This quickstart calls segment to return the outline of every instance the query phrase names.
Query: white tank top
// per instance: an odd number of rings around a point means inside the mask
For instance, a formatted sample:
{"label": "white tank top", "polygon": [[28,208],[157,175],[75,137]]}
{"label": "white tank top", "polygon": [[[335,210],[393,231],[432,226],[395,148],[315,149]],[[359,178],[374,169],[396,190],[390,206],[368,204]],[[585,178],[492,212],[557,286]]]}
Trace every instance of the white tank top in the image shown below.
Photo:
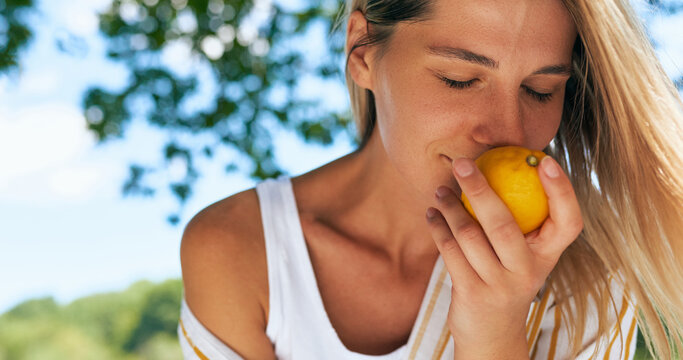
{"label": "white tank top", "polygon": [[299,215],[290,178],[284,175],[276,179],[269,179],[257,184],[256,189],[260,204],[264,231],[267,259],[269,291],[269,314],[266,334],[274,345],[277,359],[317,360],[321,359],[388,360],[403,358],[406,349],[405,345],[386,355],[367,355],[348,350],[339,338],[328,317],[319,291],[300,222]]}

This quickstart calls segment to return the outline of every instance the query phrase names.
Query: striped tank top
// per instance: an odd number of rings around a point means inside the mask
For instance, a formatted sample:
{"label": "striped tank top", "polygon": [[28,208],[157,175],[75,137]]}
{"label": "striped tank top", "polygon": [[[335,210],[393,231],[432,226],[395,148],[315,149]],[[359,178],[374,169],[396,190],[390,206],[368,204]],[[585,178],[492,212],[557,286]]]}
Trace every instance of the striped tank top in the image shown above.
{"label": "striped tank top", "polygon": [[[271,341],[278,359],[309,360],[327,359],[370,360],[419,359],[452,360],[454,345],[446,321],[450,300],[451,282],[441,257],[436,261],[413,329],[407,343],[393,352],[382,355],[368,355],[348,350],[338,336],[327,315],[317,284],[305,241],[290,178],[284,175],[276,179],[265,180],[256,185],[263,224],[268,271],[270,309],[266,334]],[[530,307],[527,318],[527,336],[530,359],[567,359],[569,344],[567,329],[562,322],[558,308],[554,306],[552,291],[541,291]],[[635,306],[624,297],[619,309],[611,318],[613,330],[608,339],[594,339],[597,328],[597,316],[589,317],[582,351],[577,359],[589,359],[597,347],[597,356],[591,359],[632,359],[635,349],[636,337]],[[232,360],[241,358],[200,324],[182,299],[178,332],[181,346],[185,359],[219,359]],[[614,280],[612,292],[616,296],[623,291]]]}

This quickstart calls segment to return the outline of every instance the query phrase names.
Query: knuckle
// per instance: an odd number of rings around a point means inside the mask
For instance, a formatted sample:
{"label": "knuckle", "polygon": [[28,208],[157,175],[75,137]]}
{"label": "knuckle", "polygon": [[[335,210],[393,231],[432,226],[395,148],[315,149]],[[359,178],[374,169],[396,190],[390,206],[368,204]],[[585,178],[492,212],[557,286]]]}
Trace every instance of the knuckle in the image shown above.
{"label": "knuckle", "polygon": [[580,234],[584,227],[584,223],[582,217],[579,216],[568,219],[565,225],[569,231],[576,235]]}
{"label": "knuckle", "polygon": [[511,238],[517,236],[521,231],[518,225],[514,222],[506,221],[495,227],[491,232],[491,236],[497,238],[503,238],[501,239]]}
{"label": "knuckle", "polygon": [[485,193],[489,188],[488,184],[484,181],[474,181],[469,187],[469,192],[468,196],[471,197],[476,197],[481,195]]}
{"label": "knuckle", "polygon": [[557,195],[562,198],[570,198],[575,196],[574,190],[571,185],[571,184],[568,183],[564,185],[566,186],[560,186],[557,192]]}
{"label": "knuckle", "polygon": [[572,224],[572,228],[576,231],[577,234],[581,232],[583,230],[584,226],[583,218],[579,216],[575,220]]}
{"label": "knuckle", "polygon": [[467,222],[455,228],[455,234],[458,239],[462,241],[471,241],[477,238],[481,235],[481,231],[480,226],[473,222]]}
{"label": "knuckle", "polygon": [[441,242],[442,250],[446,252],[450,252],[454,251],[459,250],[459,246],[455,238],[451,236],[447,237]]}

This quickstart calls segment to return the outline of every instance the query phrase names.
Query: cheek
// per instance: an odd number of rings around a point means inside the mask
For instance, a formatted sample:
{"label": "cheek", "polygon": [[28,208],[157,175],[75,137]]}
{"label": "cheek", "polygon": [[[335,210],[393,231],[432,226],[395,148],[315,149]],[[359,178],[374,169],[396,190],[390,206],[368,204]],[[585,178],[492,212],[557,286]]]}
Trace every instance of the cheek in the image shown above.
{"label": "cheek", "polygon": [[548,121],[548,119],[541,119],[538,123],[531,125],[527,131],[528,135],[529,134],[527,138],[528,142],[528,147],[535,150],[541,150],[547,146],[551,142],[555,135],[559,127],[559,121]]}
{"label": "cheek", "polygon": [[[435,143],[449,139],[454,140],[460,135],[467,132],[471,126],[467,121],[471,122],[472,114],[478,107],[474,104],[463,101],[454,102],[453,96],[426,79],[408,78],[393,82],[384,86],[380,96],[377,100],[378,128],[385,147],[391,154],[400,155],[408,160],[425,161],[425,157],[433,157]],[[400,86],[409,82],[414,86]],[[453,147],[446,147],[453,151]]]}
{"label": "cheek", "polygon": [[[541,150],[549,144],[555,136],[559,128],[562,117],[562,100],[560,100],[560,103],[534,116],[529,122],[525,124],[525,130],[527,134],[528,147],[537,150]],[[563,99],[563,94],[559,99]]]}
{"label": "cheek", "polygon": [[435,189],[440,185],[448,185],[455,189],[456,184],[448,164],[438,157],[439,151],[447,148],[442,142],[446,138],[445,133],[452,130],[455,125],[459,120],[450,118],[445,110],[446,106],[433,96],[426,96],[424,89],[414,88],[410,89],[393,89],[382,93],[382,98],[376,98],[378,116],[377,131],[388,161],[392,167],[414,192],[414,196],[418,201],[427,202],[432,200]]}
{"label": "cheek", "polygon": [[434,96],[434,91],[426,86],[424,79],[419,79],[414,72],[396,71],[391,75],[387,74],[382,77],[376,98],[376,108],[378,120],[378,127],[385,146],[394,153],[412,153],[424,151],[425,143],[433,139],[438,132],[439,121],[444,115],[444,107]]}

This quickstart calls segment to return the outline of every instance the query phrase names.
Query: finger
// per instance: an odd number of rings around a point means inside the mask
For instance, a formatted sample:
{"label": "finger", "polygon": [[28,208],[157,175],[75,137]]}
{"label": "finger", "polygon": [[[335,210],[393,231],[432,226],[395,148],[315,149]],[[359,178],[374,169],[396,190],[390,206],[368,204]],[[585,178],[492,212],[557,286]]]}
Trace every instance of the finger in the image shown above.
{"label": "finger", "polygon": [[540,229],[539,236],[541,240],[536,250],[539,256],[554,263],[565,249],[573,242],[583,229],[583,222],[578,201],[570,181],[556,161],[548,155],[541,160],[539,175],[541,182],[548,197],[549,216]]}
{"label": "finger", "polygon": [[520,229],[508,208],[490,186],[483,175],[471,159],[461,158],[453,161],[455,176],[462,190],[466,195],[479,222],[490,242],[502,265],[507,269],[513,272],[528,272],[533,264],[533,256]]}
{"label": "finger", "polygon": [[458,243],[455,239],[445,219],[438,209],[430,207],[427,211],[427,220],[430,230],[431,235],[443,259],[451,278],[454,289],[461,287],[470,287],[482,282],[482,280],[470,264],[464,255]]}
{"label": "finger", "polygon": [[437,190],[436,197],[438,201],[439,210],[446,221],[450,231],[456,240],[465,257],[472,267],[487,284],[494,279],[500,278],[500,273],[503,269],[497,256],[487,238],[484,232],[479,225],[467,212],[455,193],[446,186],[440,186]]}

